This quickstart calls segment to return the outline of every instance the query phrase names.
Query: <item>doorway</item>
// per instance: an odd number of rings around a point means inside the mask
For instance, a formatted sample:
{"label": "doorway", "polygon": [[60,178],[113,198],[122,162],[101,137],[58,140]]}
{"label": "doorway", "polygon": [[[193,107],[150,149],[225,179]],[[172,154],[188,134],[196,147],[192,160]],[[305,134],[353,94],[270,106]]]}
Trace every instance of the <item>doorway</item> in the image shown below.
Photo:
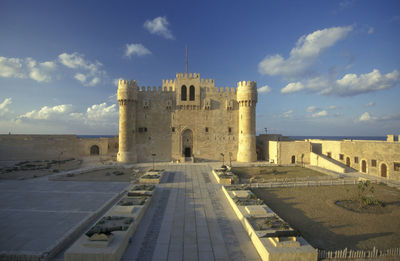
{"label": "doorway", "polygon": [[350,159],[348,156],[346,159],[346,164],[349,168],[350,166]]}
{"label": "doorway", "polygon": [[295,162],[295,158],[294,154],[291,158],[291,163],[294,164]]}
{"label": "doorway", "polygon": [[385,177],[386,179],[387,175],[387,168],[386,164],[382,164],[381,167],[381,177]]}
{"label": "doorway", "polygon": [[182,156],[187,157],[192,157],[193,151],[193,134],[192,130],[188,129],[187,129],[183,131],[181,136],[182,140]]}
{"label": "doorway", "polygon": [[367,171],[367,165],[365,160],[362,160],[361,167],[361,171],[364,173],[368,172]]}
{"label": "doorway", "polygon": [[185,148],[184,152],[184,156],[187,157],[191,157],[191,148],[187,147],[188,148]]}
{"label": "doorway", "polygon": [[99,147],[97,145],[93,145],[92,147],[91,145],[90,151],[90,155],[99,155]]}

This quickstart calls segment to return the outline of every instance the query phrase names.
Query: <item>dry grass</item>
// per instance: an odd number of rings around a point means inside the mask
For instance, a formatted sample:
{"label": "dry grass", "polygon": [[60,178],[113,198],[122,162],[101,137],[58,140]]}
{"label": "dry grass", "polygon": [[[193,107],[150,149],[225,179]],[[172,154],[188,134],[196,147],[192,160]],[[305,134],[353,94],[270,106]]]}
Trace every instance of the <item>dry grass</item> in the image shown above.
{"label": "dry grass", "polygon": [[239,176],[241,181],[246,181],[252,177],[256,177],[254,182],[261,182],[264,180],[276,180],[298,178],[317,178],[322,176],[325,177],[328,175],[306,168],[304,168],[297,166],[265,166],[261,167],[232,167],[232,172]]}
{"label": "dry grass", "polygon": [[257,196],[264,200],[273,210],[293,227],[299,230],[305,239],[313,246],[320,249],[332,250],[345,248],[356,249],[372,249],[374,246],[380,249],[396,248],[400,246],[400,191],[396,189],[383,185],[374,184],[376,198],[385,203],[385,212],[380,214],[358,213],[343,208],[335,204],[336,200],[355,199],[357,191],[357,185],[283,188],[265,189],[253,189]]}

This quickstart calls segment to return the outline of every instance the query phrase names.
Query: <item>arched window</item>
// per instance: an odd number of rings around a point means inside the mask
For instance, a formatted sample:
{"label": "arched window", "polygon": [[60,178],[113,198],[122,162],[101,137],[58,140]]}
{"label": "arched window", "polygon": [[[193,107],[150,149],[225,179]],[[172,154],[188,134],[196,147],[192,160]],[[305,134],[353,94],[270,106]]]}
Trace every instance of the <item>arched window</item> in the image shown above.
{"label": "arched window", "polygon": [[182,101],[186,101],[187,99],[187,88],[184,84],[181,88],[181,99]]}
{"label": "arched window", "polygon": [[195,88],[192,84],[189,89],[189,99],[190,101],[194,101],[195,99]]}

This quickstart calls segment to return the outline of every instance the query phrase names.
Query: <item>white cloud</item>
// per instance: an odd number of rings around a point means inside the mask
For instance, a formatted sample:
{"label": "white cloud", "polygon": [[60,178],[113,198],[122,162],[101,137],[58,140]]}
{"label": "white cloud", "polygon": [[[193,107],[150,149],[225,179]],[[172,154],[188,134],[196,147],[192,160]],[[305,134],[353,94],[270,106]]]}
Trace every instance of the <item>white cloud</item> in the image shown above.
{"label": "white cloud", "polygon": [[112,119],[118,119],[118,113],[116,104],[109,105],[109,106],[105,103],[100,103],[102,104],[97,104],[93,105],[87,109],[86,116],[87,121],[90,125],[91,122],[96,122],[96,123],[109,121]]}
{"label": "white cloud", "polygon": [[333,110],[337,108],[337,106],[333,105],[329,105],[331,106],[327,106],[326,109],[329,110]]}
{"label": "white cloud", "polygon": [[0,76],[8,78],[10,77],[15,78],[30,78],[38,82],[47,82],[51,81],[51,76],[52,72],[56,69],[56,65],[53,61],[48,61],[40,63],[33,59],[28,57],[23,59],[18,58],[14,58],[0,57]]}
{"label": "white cloud", "polygon": [[272,89],[267,85],[265,85],[259,88],[258,89],[257,91],[260,93],[269,93]]}
{"label": "white cloud", "polygon": [[375,102],[370,102],[364,105],[366,107],[373,107],[375,104]]}
{"label": "white cloud", "polygon": [[283,119],[284,118],[288,118],[292,117],[294,111],[293,110],[290,110],[285,112],[282,114]]}
{"label": "white cloud", "polygon": [[2,116],[9,112],[9,110],[8,105],[12,104],[12,98],[5,98],[5,99],[0,105],[0,116]]}
{"label": "white cloud", "polygon": [[374,32],[374,28],[372,27],[371,26],[368,30],[368,34],[373,34]]}
{"label": "white cloud", "polygon": [[358,75],[354,74],[347,74],[340,79],[336,80],[330,80],[323,77],[319,77],[308,79],[302,82],[296,82],[290,83],[281,90],[281,93],[291,93],[301,91],[314,92],[323,95],[346,96],[353,96],[364,93],[387,89],[393,87],[399,83],[399,73],[396,69],[393,72],[382,75],[379,70],[375,69],[372,72],[365,74]]}
{"label": "white cloud", "polygon": [[86,61],[83,55],[75,52],[70,54],[66,53],[63,53],[58,56],[60,63],[69,68],[79,70],[77,69],[84,70],[84,72],[79,72],[74,75],[74,78],[86,86],[95,86],[101,82],[101,77],[106,73],[101,69],[102,65],[99,61],[92,62]]}
{"label": "white cloud", "polygon": [[302,75],[308,72],[310,68],[315,62],[319,55],[326,49],[332,46],[341,39],[345,38],[352,29],[351,25],[344,27],[334,27],[316,31],[310,34],[301,36],[296,44],[296,46],[291,50],[289,58],[285,59],[280,55],[278,54],[267,56],[259,63],[258,69],[261,74],[266,75],[280,75],[290,77]]}
{"label": "white cloud", "polygon": [[23,74],[22,72],[23,62],[24,61],[18,58],[14,58],[0,57],[0,76],[3,77],[25,78],[24,72]]}
{"label": "white cloud", "polygon": [[307,107],[306,111],[309,112],[313,112],[317,110],[318,108],[314,106],[311,106]]}
{"label": "white cloud", "polygon": [[287,85],[282,89],[281,88],[281,93],[291,93],[300,91],[306,88],[305,87],[301,82],[296,82],[294,83],[290,83]]}
{"label": "white cloud", "polygon": [[163,17],[159,16],[161,17],[157,17],[152,20],[146,20],[146,22],[144,24],[144,28],[148,30],[151,34],[154,34],[162,36],[167,39],[174,39],[174,37],[168,27],[169,24],[166,17],[165,16]]}
{"label": "white cloud", "polygon": [[312,117],[316,118],[317,117],[323,117],[328,115],[328,112],[325,110],[321,110],[323,111],[320,111],[316,113],[312,114]]}
{"label": "white cloud", "polygon": [[151,54],[151,51],[145,47],[141,44],[126,44],[125,56],[127,57],[131,57],[132,55],[141,56],[142,56],[146,55]]}
{"label": "white cloud", "polygon": [[64,115],[70,111],[72,107],[73,106],[69,104],[65,104],[63,105],[59,105],[51,107],[47,106],[42,107],[40,110],[35,110],[31,111],[19,116],[18,119],[21,120],[26,120],[24,119],[33,120],[42,120],[59,119],[59,117]]}
{"label": "white cloud", "polygon": [[373,116],[372,118],[371,115],[367,112],[365,112],[360,116],[359,121],[364,122],[366,122],[374,120]]}

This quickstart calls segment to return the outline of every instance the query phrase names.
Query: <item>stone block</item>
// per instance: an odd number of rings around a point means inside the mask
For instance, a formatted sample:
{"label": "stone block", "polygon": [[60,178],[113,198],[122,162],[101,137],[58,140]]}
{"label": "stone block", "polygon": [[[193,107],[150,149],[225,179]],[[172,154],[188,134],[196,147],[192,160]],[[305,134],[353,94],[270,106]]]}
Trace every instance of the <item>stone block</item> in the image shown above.
{"label": "stone block", "polygon": [[232,194],[237,197],[242,198],[247,198],[249,196],[254,195],[251,191],[247,190],[235,190],[237,191],[232,191]]}
{"label": "stone block", "polygon": [[267,216],[268,213],[266,209],[262,206],[254,205],[256,206],[246,206],[245,209],[246,211],[250,216],[261,217]]}

